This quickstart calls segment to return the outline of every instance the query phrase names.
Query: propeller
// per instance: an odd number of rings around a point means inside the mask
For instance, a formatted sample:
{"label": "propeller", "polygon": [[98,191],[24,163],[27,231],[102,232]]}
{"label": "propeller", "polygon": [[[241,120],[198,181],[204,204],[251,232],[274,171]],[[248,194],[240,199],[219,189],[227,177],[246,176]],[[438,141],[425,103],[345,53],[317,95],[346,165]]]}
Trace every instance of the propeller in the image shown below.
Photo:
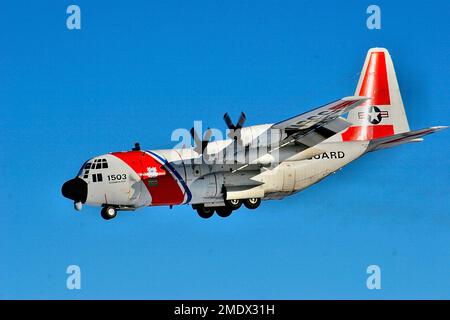
{"label": "propeller", "polygon": [[229,138],[237,140],[240,142],[241,140],[241,134],[240,130],[243,126],[246,120],[246,116],[244,112],[241,112],[240,116],[236,124],[234,124],[230,117],[228,113],[225,113],[223,117],[225,122],[227,126],[230,130],[229,135],[228,133]]}
{"label": "propeller", "polygon": [[237,130],[242,128],[244,123],[245,123],[246,117],[245,113],[243,112],[241,112],[241,114],[236,125],[235,126],[231,119],[231,118],[228,113],[225,113],[223,117],[226,123],[228,128],[231,130]]}
{"label": "propeller", "polygon": [[205,132],[202,139],[201,140],[194,128],[193,126],[190,131],[190,133],[195,142],[195,146],[194,150],[198,153],[202,155],[208,144],[212,134],[212,132],[210,128],[208,128]]}

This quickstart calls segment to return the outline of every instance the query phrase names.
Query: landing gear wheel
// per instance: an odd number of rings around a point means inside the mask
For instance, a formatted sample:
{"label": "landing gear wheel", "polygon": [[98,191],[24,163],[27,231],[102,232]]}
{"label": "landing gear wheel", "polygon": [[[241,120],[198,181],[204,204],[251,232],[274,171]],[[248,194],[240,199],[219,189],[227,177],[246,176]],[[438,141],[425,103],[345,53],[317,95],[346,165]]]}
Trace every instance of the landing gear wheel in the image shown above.
{"label": "landing gear wheel", "polygon": [[217,207],[216,210],[217,213],[220,217],[225,218],[231,215],[231,214],[233,210],[228,207]]}
{"label": "landing gear wheel", "polygon": [[240,208],[242,204],[242,201],[238,199],[234,199],[232,200],[225,200],[225,206],[232,210],[236,210]]}
{"label": "landing gear wheel", "polygon": [[198,215],[202,218],[207,219],[212,217],[214,213],[214,208],[210,207],[206,207],[202,205],[196,208]]}
{"label": "landing gear wheel", "polygon": [[108,220],[115,218],[117,216],[117,212],[115,208],[110,206],[105,206],[107,207],[103,207],[101,211],[101,215],[103,219]]}
{"label": "landing gear wheel", "polygon": [[244,205],[249,209],[254,209],[258,208],[261,203],[261,199],[259,198],[250,198],[245,200],[244,201]]}

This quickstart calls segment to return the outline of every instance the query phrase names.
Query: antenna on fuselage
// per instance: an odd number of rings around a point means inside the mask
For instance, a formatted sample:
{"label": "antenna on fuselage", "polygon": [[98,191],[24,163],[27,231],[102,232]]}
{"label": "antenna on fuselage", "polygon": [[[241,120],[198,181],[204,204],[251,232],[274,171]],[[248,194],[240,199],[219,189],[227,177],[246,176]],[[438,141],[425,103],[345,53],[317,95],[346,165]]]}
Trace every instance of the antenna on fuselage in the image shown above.
{"label": "antenna on fuselage", "polygon": [[141,143],[137,142],[134,144],[134,148],[133,146],[132,151],[140,151],[141,149],[140,144]]}

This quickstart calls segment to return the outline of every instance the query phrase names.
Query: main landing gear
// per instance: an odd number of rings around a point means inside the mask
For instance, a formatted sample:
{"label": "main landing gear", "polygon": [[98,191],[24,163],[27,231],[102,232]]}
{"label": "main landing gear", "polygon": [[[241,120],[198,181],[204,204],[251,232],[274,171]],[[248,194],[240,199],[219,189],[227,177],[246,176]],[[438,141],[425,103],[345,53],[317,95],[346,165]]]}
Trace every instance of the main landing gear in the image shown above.
{"label": "main landing gear", "polygon": [[203,205],[199,205],[193,208],[196,209],[198,214],[201,218],[207,219],[213,216],[214,212],[214,208],[212,207],[206,207]]}
{"label": "main landing gear", "polygon": [[193,205],[193,209],[195,209],[200,217],[206,219],[211,218],[215,211],[220,217],[224,218],[229,217],[233,211],[238,209],[243,205],[249,209],[254,209],[258,208],[261,203],[261,198],[249,198],[251,199],[238,200],[240,199],[229,200],[225,200],[225,206],[217,207],[207,207],[202,204]]}
{"label": "main landing gear", "polygon": [[231,208],[224,206],[226,207],[218,207],[216,208],[216,212],[220,217],[225,218],[231,215],[231,214],[233,210]]}
{"label": "main landing gear", "polygon": [[244,205],[249,209],[254,209],[258,208],[261,203],[261,199],[259,198],[249,198],[244,200]]}

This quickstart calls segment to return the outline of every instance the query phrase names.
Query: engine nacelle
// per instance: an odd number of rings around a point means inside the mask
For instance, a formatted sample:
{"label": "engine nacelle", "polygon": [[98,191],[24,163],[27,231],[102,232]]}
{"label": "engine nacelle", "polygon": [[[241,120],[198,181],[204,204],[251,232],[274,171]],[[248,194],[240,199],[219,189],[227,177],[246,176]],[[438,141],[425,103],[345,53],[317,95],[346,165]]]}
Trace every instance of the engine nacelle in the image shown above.
{"label": "engine nacelle", "polygon": [[[242,199],[247,197],[236,197],[230,198],[227,192],[235,192],[253,188],[259,186],[260,183],[250,179],[259,173],[258,172],[250,171],[241,171],[243,172],[235,173],[221,172],[208,174],[201,177],[192,182],[190,189],[194,197],[199,194],[202,198],[200,202],[206,200],[210,200],[218,199],[223,200],[224,198],[231,199]],[[201,199],[193,199],[193,202],[198,202],[196,201]],[[262,196],[253,196],[257,198]]]}
{"label": "engine nacelle", "polygon": [[278,129],[269,129],[273,126],[270,124],[262,124],[264,125],[259,125],[244,127],[241,129],[239,135],[242,147],[246,147],[248,146],[255,147],[263,147],[276,144],[280,141],[285,138],[286,134]]}

